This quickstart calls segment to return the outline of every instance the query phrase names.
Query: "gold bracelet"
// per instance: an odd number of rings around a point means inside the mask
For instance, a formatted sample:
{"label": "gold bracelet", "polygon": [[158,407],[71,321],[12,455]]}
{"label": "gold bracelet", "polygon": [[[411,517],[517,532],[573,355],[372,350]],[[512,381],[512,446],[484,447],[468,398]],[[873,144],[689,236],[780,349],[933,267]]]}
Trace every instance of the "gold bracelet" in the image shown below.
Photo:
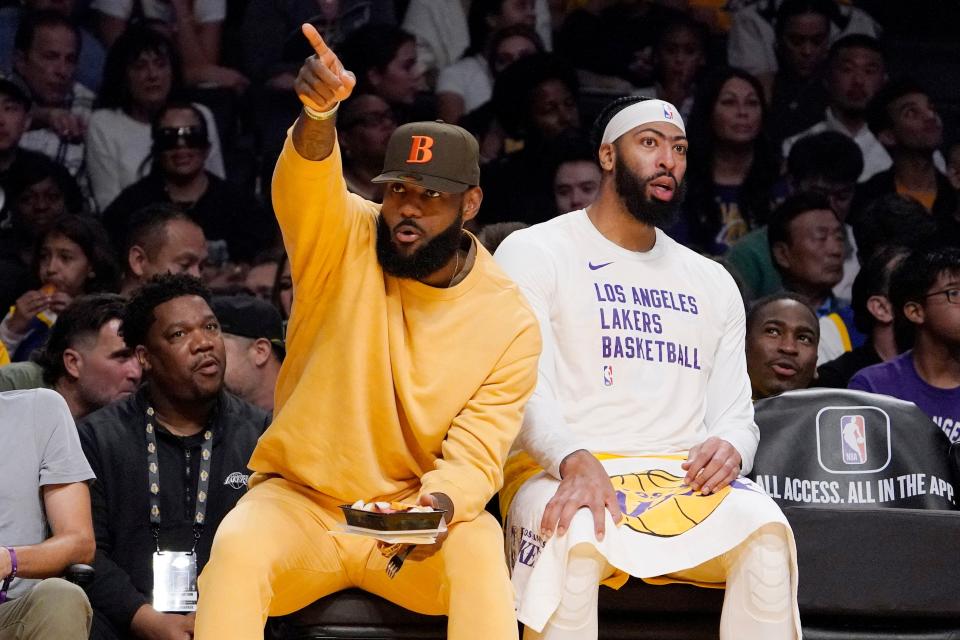
{"label": "gold bracelet", "polygon": [[303,111],[311,120],[323,121],[332,118],[336,113],[340,104],[337,101],[331,109],[321,112],[314,109],[306,105],[303,105]]}

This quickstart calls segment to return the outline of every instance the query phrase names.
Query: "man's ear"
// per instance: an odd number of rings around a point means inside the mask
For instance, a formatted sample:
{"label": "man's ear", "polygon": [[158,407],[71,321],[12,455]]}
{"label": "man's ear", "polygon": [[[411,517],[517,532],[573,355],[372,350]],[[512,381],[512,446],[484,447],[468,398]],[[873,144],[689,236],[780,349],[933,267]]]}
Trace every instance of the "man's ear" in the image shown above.
{"label": "man's ear", "polygon": [[876,137],[884,147],[892,147],[896,145],[896,140],[894,135],[891,129],[887,128],[880,132]]}
{"label": "man's ear", "polygon": [[784,270],[788,270],[790,263],[790,254],[788,245],[783,241],[774,243],[771,247],[771,255],[775,264]]}
{"label": "man's ear", "polygon": [[464,193],[462,203],[463,221],[469,221],[475,218],[478,213],[483,197],[482,189],[478,186],[468,188]]}
{"label": "man's ear", "polygon": [[871,315],[879,322],[885,324],[889,324],[893,322],[894,318],[893,307],[889,300],[886,296],[878,295],[873,295],[866,301],[866,306]]}
{"label": "man's ear", "polygon": [[912,323],[918,325],[923,325],[925,318],[925,312],[922,305],[918,302],[914,301],[909,301],[904,306],[903,311],[906,318]]}
{"label": "man's ear", "polygon": [[134,350],[136,357],[142,368],[144,373],[149,372],[152,368],[148,353],[143,345],[138,345]]}
{"label": "man's ear", "polygon": [[598,158],[601,169],[605,172],[611,172],[614,168],[616,160],[616,149],[612,143],[606,143],[601,145],[598,154]]}
{"label": "man's ear", "polygon": [[74,379],[79,379],[82,368],[82,355],[76,350],[68,348],[64,350],[62,358],[64,369],[69,376]]}
{"label": "man's ear", "polygon": [[250,348],[255,366],[259,368],[265,366],[272,354],[272,345],[270,341],[264,338],[258,338],[251,343]]}
{"label": "man's ear", "polygon": [[145,272],[144,265],[149,261],[144,248],[138,245],[134,245],[129,248],[127,260],[129,272],[138,278],[142,278]]}

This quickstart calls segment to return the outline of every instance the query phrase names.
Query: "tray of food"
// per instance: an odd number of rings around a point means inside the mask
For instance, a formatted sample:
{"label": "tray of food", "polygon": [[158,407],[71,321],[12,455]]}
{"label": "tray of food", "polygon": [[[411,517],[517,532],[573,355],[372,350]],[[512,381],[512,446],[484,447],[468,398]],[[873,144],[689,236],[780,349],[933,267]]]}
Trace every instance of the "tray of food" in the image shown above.
{"label": "tray of food", "polygon": [[382,501],[366,503],[361,499],[350,505],[341,505],[348,528],[381,532],[434,533],[439,530],[445,511],[435,510],[431,507],[397,502],[388,502]]}

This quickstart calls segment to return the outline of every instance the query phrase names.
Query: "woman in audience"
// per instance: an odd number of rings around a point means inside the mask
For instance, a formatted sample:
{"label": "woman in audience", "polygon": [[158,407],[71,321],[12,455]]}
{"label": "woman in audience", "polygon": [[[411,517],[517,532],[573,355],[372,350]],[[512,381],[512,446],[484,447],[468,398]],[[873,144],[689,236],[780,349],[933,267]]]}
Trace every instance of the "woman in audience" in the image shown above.
{"label": "woman in audience", "polygon": [[780,171],[780,158],[763,133],[766,110],[761,85],[755,77],[739,69],[727,69],[708,80],[697,99],[688,124],[690,151],[687,167],[688,195],[683,219],[670,233],[679,240],[708,255],[721,255],[749,231],[765,222],[772,197],[771,191],[777,182]]}
{"label": "woman in audience", "polygon": [[22,294],[0,324],[0,337],[13,361],[24,361],[45,341],[49,328],[56,320],[57,316],[77,295],[106,291],[118,291],[119,270],[113,252],[102,227],[95,219],[68,214],[56,219],[36,244],[33,260],[35,283],[41,285]]}
{"label": "woman in audience", "polygon": [[161,108],[152,126],[153,162],[150,174],[124,190],[104,212],[103,221],[114,240],[122,238],[128,216],[152,203],[173,203],[189,213],[203,229],[206,236],[212,265],[223,266],[227,263],[249,263],[258,252],[271,245],[276,234],[274,222],[253,199],[204,168],[211,146],[206,122],[201,111],[193,103],[173,102]]}
{"label": "woman in audience", "polygon": [[[103,88],[89,123],[86,144],[86,164],[94,197],[99,208],[103,210],[126,188],[150,172],[151,146],[151,122],[166,103],[181,93],[180,67],[175,50],[167,38],[154,30],[142,25],[135,25],[126,30],[111,47],[106,60]],[[208,171],[221,178],[225,175],[219,137],[212,114],[205,106],[195,104],[205,120],[211,148],[205,163]]]}
{"label": "woman in audience", "polygon": [[433,110],[431,105],[422,104],[426,87],[423,69],[418,63],[415,37],[398,27],[379,24],[369,24],[352,33],[344,42],[337,53],[344,67],[355,74],[357,80],[356,93],[375,93],[393,107],[399,123],[422,119],[428,119]]}
{"label": "woman in audience", "polygon": [[535,16],[532,3],[518,3],[514,0],[472,0],[468,18],[471,46],[457,62],[439,71],[436,89],[439,117],[447,122],[458,122],[463,115],[472,111],[491,99],[493,85],[492,34],[509,27],[520,26],[527,30],[521,41],[527,43],[533,40],[537,51],[542,51],[543,47],[534,30]]}

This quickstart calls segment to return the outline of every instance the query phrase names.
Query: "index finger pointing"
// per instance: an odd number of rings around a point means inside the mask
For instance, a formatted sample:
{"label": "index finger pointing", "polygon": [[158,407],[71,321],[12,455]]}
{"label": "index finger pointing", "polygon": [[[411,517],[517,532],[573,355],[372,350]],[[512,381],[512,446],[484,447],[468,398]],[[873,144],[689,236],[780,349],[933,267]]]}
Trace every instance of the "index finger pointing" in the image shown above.
{"label": "index finger pointing", "polygon": [[311,23],[304,23],[301,28],[302,32],[319,58],[328,52],[329,48],[316,28]]}

